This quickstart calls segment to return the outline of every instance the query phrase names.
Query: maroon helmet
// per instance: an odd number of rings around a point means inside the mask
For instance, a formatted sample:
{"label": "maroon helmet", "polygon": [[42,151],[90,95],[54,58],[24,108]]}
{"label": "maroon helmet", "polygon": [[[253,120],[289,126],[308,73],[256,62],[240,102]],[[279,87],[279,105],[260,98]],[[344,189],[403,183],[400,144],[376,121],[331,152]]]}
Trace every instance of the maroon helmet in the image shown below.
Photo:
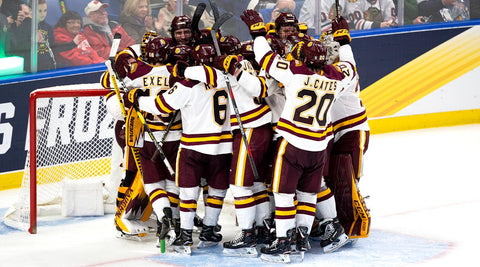
{"label": "maroon helmet", "polygon": [[192,54],[192,50],[191,46],[187,45],[177,45],[172,47],[171,52],[172,63],[174,64],[179,60],[186,62],[190,65],[193,65],[194,61]]}
{"label": "maroon helmet", "polygon": [[193,58],[195,61],[195,65],[199,65],[204,64],[208,66],[212,66],[214,61],[216,54],[215,50],[212,45],[206,44],[201,44],[196,46],[193,50]]}
{"label": "maroon helmet", "polygon": [[293,34],[288,36],[287,39],[291,44],[292,45],[294,45],[301,41],[308,42],[314,39],[309,35],[299,32],[295,34]]}
{"label": "maroon helmet", "polygon": [[305,63],[307,67],[311,68],[316,69],[322,68],[325,64],[327,60],[327,49],[323,46],[321,42],[316,40],[306,42],[301,49],[301,60]]}
{"label": "maroon helmet", "polygon": [[239,54],[241,49],[241,45],[240,40],[236,37],[232,35],[228,35],[220,37],[219,42],[219,47],[222,54],[231,55],[237,55]]}
{"label": "maroon helmet", "polygon": [[276,53],[281,54],[279,55],[284,55],[285,51],[285,47],[284,45],[279,39],[272,35],[266,35],[265,37],[272,50]]}
{"label": "maroon helmet", "polygon": [[162,64],[166,63],[167,58],[170,50],[170,43],[162,37],[158,36],[149,41],[146,45],[144,50],[144,54],[142,56],[145,61],[150,64],[162,63]]}
{"label": "maroon helmet", "polygon": [[171,35],[173,38],[175,30],[183,29],[188,28],[186,29],[191,29],[192,27],[192,21],[189,16],[183,15],[181,16],[175,16],[172,21],[171,23],[170,30]]}
{"label": "maroon helmet", "polygon": [[281,12],[275,20],[275,29],[278,34],[280,27],[285,26],[293,26],[297,28],[298,28],[298,21],[296,17],[293,13],[289,12]]}
{"label": "maroon helmet", "polygon": [[260,70],[260,67],[258,63],[256,62],[254,53],[253,48],[254,41],[253,40],[249,40],[241,43],[241,46],[240,53],[243,57],[245,59],[249,61],[256,70]]}

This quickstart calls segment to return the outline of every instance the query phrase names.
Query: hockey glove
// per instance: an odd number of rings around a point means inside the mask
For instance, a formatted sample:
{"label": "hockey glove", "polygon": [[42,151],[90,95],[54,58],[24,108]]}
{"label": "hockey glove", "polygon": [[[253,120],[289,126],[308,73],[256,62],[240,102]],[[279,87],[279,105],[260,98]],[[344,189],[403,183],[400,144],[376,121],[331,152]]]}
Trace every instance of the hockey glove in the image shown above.
{"label": "hockey glove", "polygon": [[249,9],[243,12],[243,15],[240,15],[242,21],[246,24],[250,31],[251,36],[254,38],[258,36],[265,36],[267,32],[263,20],[257,11]]}
{"label": "hockey glove", "polygon": [[135,88],[124,94],[123,95],[123,100],[125,107],[129,109],[133,106],[137,106],[138,108],[138,97],[143,96],[147,96],[149,95],[149,91],[147,90],[143,90],[139,88]]}
{"label": "hockey glove", "polygon": [[178,78],[184,78],[184,74],[186,69],[189,65],[187,62],[180,60],[178,60],[174,66],[173,68],[172,75],[173,77]]}
{"label": "hockey glove", "polygon": [[224,70],[232,75],[234,75],[235,72],[238,67],[241,66],[238,62],[238,57],[234,55],[223,55],[215,58],[214,63],[214,67],[221,70]]}
{"label": "hockey glove", "polygon": [[334,40],[335,41],[339,43],[341,45],[349,44],[351,42],[351,38],[349,32],[349,27],[347,21],[342,17],[341,16],[338,20],[336,19],[332,20],[332,29]]}
{"label": "hockey glove", "polygon": [[122,79],[126,77],[129,72],[130,74],[131,68],[131,63],[136,61],[135,60],[135,59],[132,55],[125,51],[121,51],[115,56],[114,68],[118,76]]}

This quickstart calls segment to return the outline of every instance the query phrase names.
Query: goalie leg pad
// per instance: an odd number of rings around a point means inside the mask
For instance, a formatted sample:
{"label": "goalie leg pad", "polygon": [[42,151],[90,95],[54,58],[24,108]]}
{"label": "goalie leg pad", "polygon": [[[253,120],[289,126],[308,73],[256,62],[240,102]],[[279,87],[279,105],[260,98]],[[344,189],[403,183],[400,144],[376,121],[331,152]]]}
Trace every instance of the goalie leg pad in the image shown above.
{"label": "goalie leg pad", "polygon": [[371,218],[365,202],[356,185],[351,156],[346,154],[340,154],[338,155],[332,154],[330,159],[329,168],[329,175],[325,178],[326,184],[330,187],[334,194],[336,203],[338,218],[350,238],[364,238],[369,236]]}

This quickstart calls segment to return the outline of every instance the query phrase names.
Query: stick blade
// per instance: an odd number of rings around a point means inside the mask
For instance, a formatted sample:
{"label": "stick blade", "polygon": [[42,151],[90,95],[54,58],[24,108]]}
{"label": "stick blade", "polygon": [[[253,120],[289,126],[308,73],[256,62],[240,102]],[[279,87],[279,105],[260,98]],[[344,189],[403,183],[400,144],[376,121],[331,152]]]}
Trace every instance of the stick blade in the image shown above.
{"label": "stick blade", "polygon": [[225,22],[233,16],[234,15],[230,12],[229,12],[221,15],[215,22],[213,26],[212,27],[211,31],[214,32],[218,32],[218,30],[221,26]]}

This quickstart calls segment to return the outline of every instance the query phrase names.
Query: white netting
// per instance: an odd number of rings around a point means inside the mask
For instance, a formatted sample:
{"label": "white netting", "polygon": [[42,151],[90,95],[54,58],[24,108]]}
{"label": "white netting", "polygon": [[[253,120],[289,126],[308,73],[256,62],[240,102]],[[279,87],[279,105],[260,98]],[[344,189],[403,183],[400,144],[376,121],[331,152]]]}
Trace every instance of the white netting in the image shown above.
{"label": "white netting", "polygon": [[[116,191],[120,177],[117,172],[112,176],[112,164],[119,166],[118,162],[112,163],[112,153],[114,120],[106,110],[104,96],[92,96],[92,92],[101,90],[78,90],[78,96],[57,97],[53,91],[62,92],[55,87],[55,90],[37,90],[53,92],[53,96],[45,98],[41,97],[36,100],[36,144],[36,178],[37,200],[37,217],[52,215],[60,216],[63,184],[64,179],[101,179],[105,185],[104,198],[106,204],[114,204]],[[8,225],[19,229],[26,230],[30,227],[30,200],[31,196],[30,183],[30,153],[27,153],[26,164],[18,200],[6,214],[4,222]]]}

